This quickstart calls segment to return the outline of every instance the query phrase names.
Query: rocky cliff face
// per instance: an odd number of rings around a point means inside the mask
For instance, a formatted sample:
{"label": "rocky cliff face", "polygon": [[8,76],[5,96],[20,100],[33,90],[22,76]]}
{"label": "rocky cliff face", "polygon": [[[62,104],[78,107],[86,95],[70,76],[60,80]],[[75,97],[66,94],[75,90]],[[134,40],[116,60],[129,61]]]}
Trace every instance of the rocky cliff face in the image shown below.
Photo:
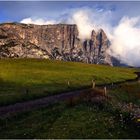
{"label": "rocky cliff face", "polygon": [[69,61],[77,61],[90,63],[101,64],[107,64],[112,65],[111,58],[106,52],[110,44],[110,43],[105,33],[102,29],[97,32],[97,33],[93,30],[91,34],[91,39],[81,40],[78,37],[78,30],[76,25],[59,24],[55,25],[34,25],[28,24],[10,23],[6,23],[4,24],[0,24],[0,58],[6,57],[15,58],[19,57],[20,58],[40,58],[55,59]]}
{"label": "rocky cliff face", "polygon": [[108,64],[112,65],[111,58],[107,53],[108,52],[106,52],[110,45],[110,42],[107,37],[105,33],[101,28],[97,33],[93,30],[91,34],[91,39],[86,40],[83,42],[83,46],[85,54],[85,58],[87,59],[87,63],[103,64]]}

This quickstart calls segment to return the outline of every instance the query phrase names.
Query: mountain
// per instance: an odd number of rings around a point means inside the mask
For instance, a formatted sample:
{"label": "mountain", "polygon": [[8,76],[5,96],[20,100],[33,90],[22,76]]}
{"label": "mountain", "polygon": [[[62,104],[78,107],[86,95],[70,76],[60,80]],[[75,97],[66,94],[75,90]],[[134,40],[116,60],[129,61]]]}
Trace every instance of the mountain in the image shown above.
{"label": "mountain", "polygon": [[68,61],[74,61],[99,64],[104,64],[113,65],[112,58],[112,57],[107,54],[107,50],[110,46],[110,42],[107,36],[103,30],[104,29],[100,29],[97,33],[93,30],[91,33],[91,38],[89,39],[81,40],[78,36],[78,29],[76,25],[65,24],[47,25],[36,25],[30,24],[10,23],[2,23],[4,24],[0,24],[0,58],[6,58],[4,57],[13,58],[39,58],[54,59]]}

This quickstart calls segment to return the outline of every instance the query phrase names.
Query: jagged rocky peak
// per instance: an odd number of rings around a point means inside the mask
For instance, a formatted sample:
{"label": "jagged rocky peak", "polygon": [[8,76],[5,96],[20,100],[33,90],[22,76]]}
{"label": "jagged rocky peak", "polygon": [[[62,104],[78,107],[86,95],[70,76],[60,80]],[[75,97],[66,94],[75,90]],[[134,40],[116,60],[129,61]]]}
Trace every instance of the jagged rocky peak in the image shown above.
{"label": "jagged rocky peak", "polygon": [[105,33],[102,29],[97,32],[97,33],[93,30],[91,33],[91,38],[83,41],[78,38],[78,29],[76,25],[72,24],[73,25],[67,24],[45,25],[22,24],[18,23],[6,23],[4,24],[0,24],[0,57],[8,57],[13,58],[17,57],[22,58],[40,58],[55,59],[67,61],[77,61],[90,63],[103,64],[107,64],[112,65],[111,61],[109,61],[109,57],[106,52],[106,51],[109,46],[109,41]]}
{"label": "jagged rocky peak", "polygon": [[91,40],[94,40],[92,41],[96,40],[96,32],[93,30],[92,29],[91,36]]}
{"label": "jagged rocky peak", "polygon": [[104,29],[101,29],[97,32],[96,33],[93,29],[91,33],[91,38],[89,39],[84,40],[83,44],[84,50],[87,53],[85,53],[87,60],[88,63],[103,64],[107,64],[112,65],[112,63],[110,57],[107,53],[107,49],[109,48],[110,44],[110,42],[108,38],[107,37],[107,36],[103,30]]}

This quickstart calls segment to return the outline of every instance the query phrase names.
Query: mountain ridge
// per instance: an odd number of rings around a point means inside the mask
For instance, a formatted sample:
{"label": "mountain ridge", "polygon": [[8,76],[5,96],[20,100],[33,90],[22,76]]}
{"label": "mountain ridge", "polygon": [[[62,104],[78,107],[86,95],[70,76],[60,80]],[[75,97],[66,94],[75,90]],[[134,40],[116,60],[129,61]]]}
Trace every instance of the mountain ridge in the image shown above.
{"label": "mountain ridge", "polygon": [[101,29],[97,32],[94,31],[96,30],[92,30],[90,39],[81,40],[79,37],[79,33],[78,28],[76,24],[57,24],[41,25],[29,24],[17,23],[13,22],[15,23],[4,23],[0,24],[0,58],[6,58],[4,57],[13,58],[41,58],[52,59],[68,61],[72,61],[89,63],[100,64],[104,64],[113,65],[112,56],[108,55],[107,51],[110,46],[110,42],[106,34],[103,29]]}

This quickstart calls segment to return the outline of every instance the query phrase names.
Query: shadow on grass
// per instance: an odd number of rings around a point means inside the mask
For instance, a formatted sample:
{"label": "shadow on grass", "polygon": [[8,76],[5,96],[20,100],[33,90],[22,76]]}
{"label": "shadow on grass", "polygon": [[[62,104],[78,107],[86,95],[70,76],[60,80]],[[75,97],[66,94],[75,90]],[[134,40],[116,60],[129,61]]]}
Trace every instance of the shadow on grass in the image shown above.
{"label": "shadow on grass", "polygon": [[88,86],[77,86],[73,84],[74,85],[68,85],[67,82],[62,83],[58,83],[55,81],[50,81],[50,83],[46,83],[36,84],[32,83],[28,84],[22,84],[14,82],[5,81],[2,79],[0,79],[0,106],[3,106],[16,103],[19,102],[26,101],[39,98],[45,97],[53,95],[58,94],[65,92],[69,92],[69,91],[82,89],[89,88]]}

